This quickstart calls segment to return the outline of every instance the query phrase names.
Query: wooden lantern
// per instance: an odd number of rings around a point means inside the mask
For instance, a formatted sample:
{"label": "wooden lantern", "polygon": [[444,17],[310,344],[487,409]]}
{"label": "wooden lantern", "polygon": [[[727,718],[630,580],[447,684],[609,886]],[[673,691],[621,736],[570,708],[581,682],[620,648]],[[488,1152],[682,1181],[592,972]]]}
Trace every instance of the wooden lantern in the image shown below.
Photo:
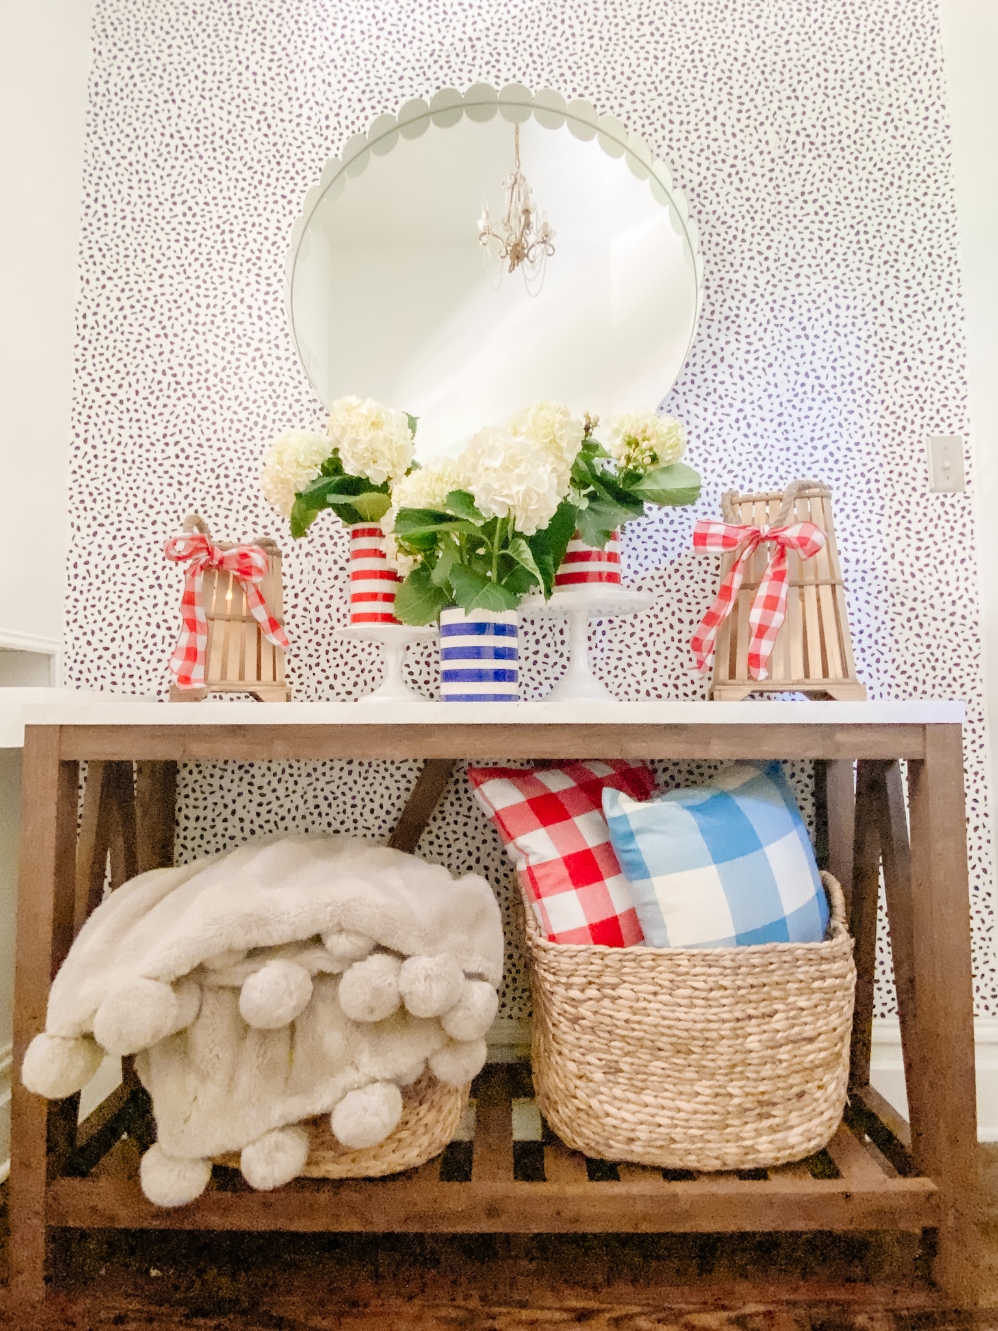
{"label": "wooden lantern", "polygon": [[[856,676],[842,577],[831,511],[831,490],[817,481],[794,481],[784,492],[741,495],[731,491],[722,497],[723,520],[736,525],[781,526],[803,521],[812,522],[826,534],[825,547],[810,559],[802,559],[795,551],[788,551],[788,593],[786,618],[774,642],[767,680],[757,681],[749,675],[747,659],[750,638],[749,611],[774,547],[762,543],[749,559],[735,605],[718,632],[711,695],[714,699],[738,701],[753,692],[800,692],[844,701],[865,700],[866,688]],[[721,581],[727,576],[738,551],[722,556]]]}
{"label": "wooden lantern", "polygon": [[[248,608],[242,586],[232,574],[222,570],[204,569],[202,599],[207,625],[204,687],[182,689],[171,683],[170,702],[197,702],[213,693],[248,694],[262,702],[284,702],[290,699],[290,688],[286,681],[284,651],[268,640]],[[260,584],[260,590],[274,618],[283,625],[283,590],[280,549],[271,537],[259,537],[250,542],[264,550],[268,557],[269,571]],[[191,514],[183,521],[184,532],[199,532],[211,540],[208,526],[199,515]],[[213,542],[223,551],[234,548],[235,542]]]}

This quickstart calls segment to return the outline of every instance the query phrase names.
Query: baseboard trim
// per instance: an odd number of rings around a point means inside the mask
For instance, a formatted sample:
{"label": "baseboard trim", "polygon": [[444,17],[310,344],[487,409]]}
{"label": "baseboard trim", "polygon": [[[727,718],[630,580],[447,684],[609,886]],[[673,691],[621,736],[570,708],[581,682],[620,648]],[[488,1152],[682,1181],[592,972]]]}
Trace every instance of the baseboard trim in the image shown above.
{"label": "baseboard trim", "polygon": [[4,1182],[9,1175],[10,1165],[9,1145],[10,1141],[10,1112],[12,1069],[12,1046],[8,1044],[0,1048],[0,1185]]}
{"label": "baseboard trim", "polygon": [[[998,1142],[998,1018],[977,1018],[975,1024],[978,1130],[978,1139],[983,1142]],[[899,1026],[896,1018],[885,1018],[874,1021],[871,1063],[871,1082],[899,1112],[907,1116],[903,1063]]]}

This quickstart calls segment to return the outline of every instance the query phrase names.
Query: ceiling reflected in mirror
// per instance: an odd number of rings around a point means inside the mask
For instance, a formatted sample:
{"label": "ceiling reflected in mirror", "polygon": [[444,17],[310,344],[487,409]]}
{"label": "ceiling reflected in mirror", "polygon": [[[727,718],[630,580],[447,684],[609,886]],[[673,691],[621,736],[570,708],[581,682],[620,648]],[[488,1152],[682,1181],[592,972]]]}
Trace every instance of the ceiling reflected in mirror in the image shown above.
{"label": "ceiling reflected in mirror", "polygon": [[[366,137],[357,136],[324,169],[321,182],[307,197],[288,258],[288,304],[293,335],[307,376],[325,405],[343,394],[370,396],[419,416],[419,456],[456,452],[479,427],[504,419],[530,401],[552,397],[593,415],[660,403],[685,361],[696,322],[701,279],[697,234],[684,201],[645,144],[611,117],[598,118],[586,103],[564,104],[556,94],[478,88],[463,96],[447,89],[429,103],[410,103],[395,117],[380,117]],[[544,248],[543,262],[511,266],[496,237],[481,245],[481,222],[487,217],[493,229],[528,222],[528,240]],[[520,178],[508,205],[518,137]]]}

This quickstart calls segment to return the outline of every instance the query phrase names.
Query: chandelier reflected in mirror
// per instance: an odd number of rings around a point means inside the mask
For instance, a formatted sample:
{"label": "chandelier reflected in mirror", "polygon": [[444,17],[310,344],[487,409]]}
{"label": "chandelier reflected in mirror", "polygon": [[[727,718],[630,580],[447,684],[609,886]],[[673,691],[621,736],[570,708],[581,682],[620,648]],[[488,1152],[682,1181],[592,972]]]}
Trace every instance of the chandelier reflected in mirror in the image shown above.
{"label": "chandelier reflected in mirror", "polygon": [[486,266],[493,286],[499,287],[504,267],[510,274],[521,269],[528,292],[538,294],[543,283],[547,259],[555,254],[554,239],[555,233],[548,223],[546,215],[535,208],[530,187],[521,169],[519,123],[514,125],[514,169],[504,182],[504,212],[501,220],[493,224],[487,202],[483,201],[482,212],[478,222],[478,238],[485,251]]}

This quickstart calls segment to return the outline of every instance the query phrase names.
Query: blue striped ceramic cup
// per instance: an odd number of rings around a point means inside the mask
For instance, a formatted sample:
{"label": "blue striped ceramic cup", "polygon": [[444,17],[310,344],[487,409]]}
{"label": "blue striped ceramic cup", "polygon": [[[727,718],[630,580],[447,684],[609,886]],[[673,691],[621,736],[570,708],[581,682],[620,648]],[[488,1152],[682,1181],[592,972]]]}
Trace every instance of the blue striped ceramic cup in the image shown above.
{"label": "blue striped ceramic cup", "polygon": [[459,608],[453,607],[441,611],[440,618],[441,695],[442,701],[493,702],[519,702],[518,611],[491,612],[478,610],[467,613]]}

